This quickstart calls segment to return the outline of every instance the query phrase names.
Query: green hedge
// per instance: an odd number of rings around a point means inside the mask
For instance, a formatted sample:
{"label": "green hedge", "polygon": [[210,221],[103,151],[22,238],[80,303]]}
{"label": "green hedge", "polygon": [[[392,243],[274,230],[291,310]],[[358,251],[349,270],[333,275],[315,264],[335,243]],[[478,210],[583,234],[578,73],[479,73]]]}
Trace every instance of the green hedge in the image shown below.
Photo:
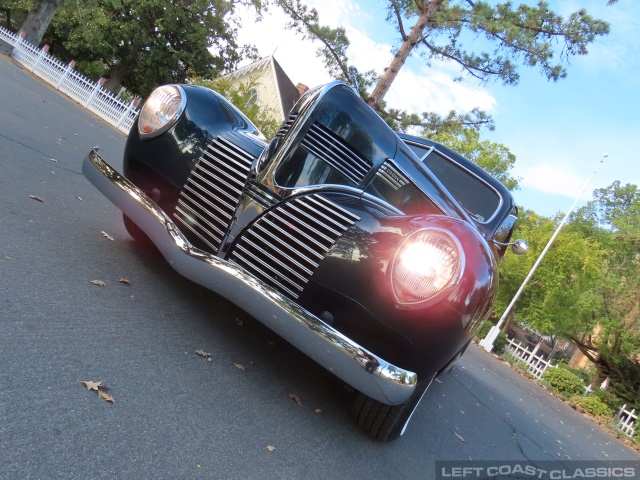
{"label": "green hedge", "polygon": [[592,395],[588,395],[590,396],[583,397],[576,401],[577,405],[583,408],[591,415],[596,417],[605,418],[611,417],[613,413],[612,408],[608,404],[603,402],[598,396]]}
{"label": "green hedge", "polygon": [[584,394],[584,383],[580,377],[565,369],[552,367],[546,369],[543,375],[543,380],[551,386],[551,388],[564,397],[569,398],[575,395],[580,395]]}

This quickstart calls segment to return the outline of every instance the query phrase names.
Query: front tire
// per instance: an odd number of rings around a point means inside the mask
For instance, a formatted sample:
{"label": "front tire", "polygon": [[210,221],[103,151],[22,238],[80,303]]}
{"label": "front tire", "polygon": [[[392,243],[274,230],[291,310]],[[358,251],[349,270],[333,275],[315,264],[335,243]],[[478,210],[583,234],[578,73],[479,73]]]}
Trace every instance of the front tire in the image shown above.
{"label": "front tire", "polygon": [[157,247],[155,245],[142,229],[129,217],[123,213],[123,221],[125,228],[129,234],[139,245],[148,250],[157,251]]}
{"label": "front tire", "polygon": [[432,381],[418,383],[414,392],[410,398],[405,403],[398,405],[388,405],[359,392],[354,400],[351,411],[351,414],[356,423],[363,428],[378,441],[384,442],[396,439],[404,433],[411,417]]}

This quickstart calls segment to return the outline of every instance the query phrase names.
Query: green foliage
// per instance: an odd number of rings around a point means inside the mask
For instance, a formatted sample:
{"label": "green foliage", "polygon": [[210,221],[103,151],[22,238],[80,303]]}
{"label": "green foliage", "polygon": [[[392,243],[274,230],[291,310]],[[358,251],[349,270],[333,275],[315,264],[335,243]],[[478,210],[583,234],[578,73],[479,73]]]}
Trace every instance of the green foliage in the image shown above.
{"label": "green foliage", "polygon": [[501,354],[505,349],[508,343],[507,336],[503,331],[500,331],[494,343],[494,352],[497,354]]}
{"label": "green foliage", "polygon": [[481,340],[486,337],[486,336],[493,325],[492,321],[486,320],[481,323],[481,324],[474,336],[477,340]]}
{"label": "green foliage", "polygon": [[508,352],[506,352],[503,356],[506,361],[512,365],[516,366],[520,370],[525,374],[529,375],[529,364],[525,361],[516,356],[515,356]]}
{"label": "green foliage", "polygon": [[565,363],[558,363],[556,368],[561,368],[570,372],[579,377],[583,381],[585,385],[589,385],[591,378],[589,372],[585,371],[586,370],[574,368]]}
{"label": "green foliage", "polygon": [[547,368],[543,374],[543,380],[551,386],[551,388],[564,397],[569,398],[575,395],[582,395],[584,392],[584,382],[579,377],[565,369],[552,367],[551,368]]}
{"label": "green foliage", "polygon": [[263,134],[267,139],[271,139],[275,135],[281,123],[276,119],[276,114],[265,107],[250,101],[252,94],[252,89],[256,88],[258,84],[258,79],[251,79],[245,82],[237,82],[223,77],[219,77],[212,80],[204,79],[200,77],[194,77],[189,80],[192,84],[201,85],[216,91],[226,98],[244,114],[249,118],[252,122]]}
{"label": "green foliage", "polygon": [[583,408],[591,415],[600,418],[604,419],[608,418],[612,416],[613,412],[612,408],[600,398],[594,395],[590,395],[588,396],[579,398],[576,402],[577,405]]}
{"label": "green foliage", "polygon": [[598,398],[605,404],[615,411],[619,409],[625,402],[616,396],[613,389],[609,388],[605,389],[595,388],[590,395]]}
{"label": "green foliage", "polygon": [[242,51],[236,43],[238,20],[235,10],[236,5],[244,0],[190,0],[177,2],[168,0],[81,0],[66,0],[54,19],[47,34],[49,43],[54,46],[57,56],[64,60],[79,59],[85,62],[102,62],[109,79],[106,86],[116,92],[120,84],[144,96],[159,84],[185,82],[189,70],[200,76],[214,77],[216,73],[234,68],[243,55],[253,50]]}

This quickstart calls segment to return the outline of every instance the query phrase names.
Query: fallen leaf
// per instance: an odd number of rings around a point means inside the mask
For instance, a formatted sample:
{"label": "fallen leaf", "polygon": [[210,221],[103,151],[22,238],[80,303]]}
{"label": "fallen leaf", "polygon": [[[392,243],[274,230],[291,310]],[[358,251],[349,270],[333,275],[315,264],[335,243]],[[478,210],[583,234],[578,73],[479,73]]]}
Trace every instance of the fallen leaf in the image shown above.
{"label": "fallen leaf", "polygon": [[234,366],[239,369],[243,371],[245,370],[245,369],[244,365],[237,363],[233,363]]}
{"label": "fallen leaf", "polygon": [[101,231],[101,235],[106,238],[112,241],[114,241],[114,238],[109,235],[109,234],[104,231]]}
{"label": "fallen leaf", "polygon": [[293,393],[289,393],[288,396],[299,406],[301,406],[301,400],[299,396]]}
{"label": "fallen leaf", "polygon": [[7,260],[12,260],[12,257],[8,256],[3,257]]}
{"label": "fallen leaf", "polygon": [[37,196],[33,195],[29,195],[30,196],[28,197],[32,199],[40,202],[44,202],[45,201],[41,198]]}
{"label": "fallen leaf", "polygon": [[105,282],[101,280],[92,280],[89,282],[95,285],[103,287],[107,285],[106,282]]}
{"label": "fallen leaf", "polygon": [[206,352],[201,349],[197,349],[199,350],[195,350],[195,353],[200,356],[207,358],[211,357],[211,353],[210,352]]}
{"label": "fallen leaf", "polygon": [[98,382],[92,381],[79,381],[79,383],[83,383],[86,387],[89,390],[93,390],[98,391],[100,387],[103,387],[102,382],[103,381],[96,381]]}
{"label": "fallen leaf", "polygon": [[82,201],[82,198],[80,196],[76,196],[75,198],[80,201]]}
{"label": "fallen leaf", "polygon": [[512,418],[510,414],[508,413],[506,413],[506,417],[511,421],[512,421]]}
{"label": "fallen leaf", "polygon": [[453,430],[454,435],[461,441],[465,443],[466,443],[463,437],[454,431]]}
{"label": "fallen leaf", "polygon": [[316,413],[322,413],[322,409],[318,408],[317,408],[313,411]]}
{"label": "fallen leaf", "polygon": [[115,403],[115,402],[114,398],[101,390],[98,391],[98,396],[102,398],[106,401],[111,403]]}
{"label": "fallen leaf", "polygon": [[274,446],[270,445],[269,444],[266,448],[269,452],[273,452],[277,449]]}
{"label": "fallen leaf", "polygon": [[212,358],[210,356],[208,359],[209,362],[212,362]]}
{"label": "fallen leaf", "polygon": [[119,281],[120,283],[129,284],[127,285],[132,285],[132,282],[129,280],[125,278],[120,278]]}
{"label": "fallen leaf", "polygon": [[57,163],[57,160],[53,158],[50,158],[50,161],[54,163]]}
{"label": "fallen leaf", "polygon": [[236,317],[235,319],[236,323],[240,326],[243,326],[243,321],[240,319]]}

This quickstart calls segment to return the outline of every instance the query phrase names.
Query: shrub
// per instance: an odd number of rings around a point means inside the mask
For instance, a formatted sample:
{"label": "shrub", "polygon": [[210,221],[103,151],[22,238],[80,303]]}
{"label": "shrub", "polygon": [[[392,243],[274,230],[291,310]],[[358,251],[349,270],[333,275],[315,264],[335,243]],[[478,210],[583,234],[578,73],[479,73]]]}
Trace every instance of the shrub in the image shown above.
{"label": "shrub", "polygon": [[599,388],[595,388],[591,394],[598,397],[601,401],[607,405],[613,410],[618,410],[622,406],[624,402],[614,394],[613,390],[607,389],[603,390]]}
{"label": "shrub", "polygon": [[481,324],[474,336],[475,340],[480,340],[484,339],[493,325],[491,321],[487,320],[486,320],[481,323]]}
{"label": "shrub", "polygon": [[590,373],[585,370],[571,367],[565,363],[557,363],[558,368],[562,368],[572,373],[581,378],[585,385],[589,384],[591,380]]}
{"label": "shrub", "polygon": [[594,395],[588,395],[590,396],[583,397],[576,401],[577,405],[583,408],[591,415],[596,417],[605,418],[611,417],[613,412],[611,408],[608,404],[603,402],[600,398]]}
{"label": "shrub", "polygon": [[497,338],[496,339],[494,345],[494,351],[496,354],[500,354],[504,351],[507,344],[507,335],[502,331],[500,331]]}
{"label": "shrub", "polygon": [[575,374],[565,369],[552,367],[546,369],[543,375],[543,380],[550,385],[553,390],[566,398],[569,398],[574,395],[582,395],[584,392],[584,382]]}

